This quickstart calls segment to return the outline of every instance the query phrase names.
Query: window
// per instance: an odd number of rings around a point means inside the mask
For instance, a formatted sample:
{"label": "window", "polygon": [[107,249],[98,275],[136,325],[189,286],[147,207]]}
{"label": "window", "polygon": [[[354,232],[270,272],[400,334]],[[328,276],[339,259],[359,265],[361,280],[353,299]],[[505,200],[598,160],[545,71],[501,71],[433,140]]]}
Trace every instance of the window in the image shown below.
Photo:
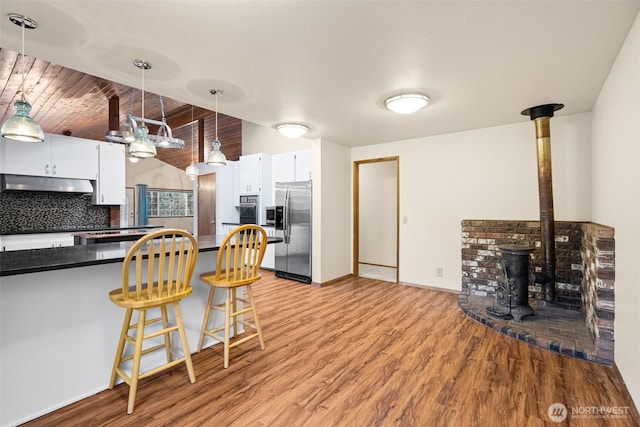
{"label": "window", "polygon": [[147,190],[148,217],[172,217],[193,216],[193,191],[168,190]]}

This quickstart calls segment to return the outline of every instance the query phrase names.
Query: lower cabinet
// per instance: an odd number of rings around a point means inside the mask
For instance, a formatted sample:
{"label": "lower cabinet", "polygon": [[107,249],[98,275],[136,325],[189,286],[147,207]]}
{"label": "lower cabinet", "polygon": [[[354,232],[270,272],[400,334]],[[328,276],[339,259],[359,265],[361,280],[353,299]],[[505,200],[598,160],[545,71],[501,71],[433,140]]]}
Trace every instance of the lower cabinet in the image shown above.
{"label": "lower cabinet", "polygon": [[70,233],[37,233],[35,234],[5,235],[0,237],[0,250],[5,251],[27,250],[34,249],[69,246],[74,246],[74,236]]}
{"label": "lower cabinet", "polygon": [[[275,266],[275,244],[268,244],[263,261],[261,265],[262,268],[274,270]],[[269,237],[275,237],[275,227],[271,226],[263,226],[266,232]]]}

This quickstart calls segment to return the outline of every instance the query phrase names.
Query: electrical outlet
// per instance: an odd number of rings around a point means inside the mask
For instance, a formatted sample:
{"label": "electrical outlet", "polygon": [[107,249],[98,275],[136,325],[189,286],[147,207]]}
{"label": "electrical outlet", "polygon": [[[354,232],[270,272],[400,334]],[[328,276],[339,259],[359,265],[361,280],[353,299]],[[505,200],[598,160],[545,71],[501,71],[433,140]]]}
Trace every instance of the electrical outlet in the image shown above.
{"label": "electrical outlet", "polygon": [[443,277],[443,268],[441,267],[436,267],[436,273],[435,271],[436,277]]}
{"label": "electrical outlet", "polygon": [[407,224],[408,222],[408,218],[407,216],[403,216],[403,221],[402,219],[403,224]]}

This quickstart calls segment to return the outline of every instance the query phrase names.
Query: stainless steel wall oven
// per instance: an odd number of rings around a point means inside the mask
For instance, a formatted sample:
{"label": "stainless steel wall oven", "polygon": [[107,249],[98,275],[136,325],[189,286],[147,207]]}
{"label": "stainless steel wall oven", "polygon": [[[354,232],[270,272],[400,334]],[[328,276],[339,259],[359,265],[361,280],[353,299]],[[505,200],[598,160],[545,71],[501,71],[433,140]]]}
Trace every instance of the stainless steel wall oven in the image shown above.
{"label": "stainless steel wall oven", "polygon": [[240,225],[247,224],[258,224],[259,216],[259,206],[258,202],[259,198],[258,195],[240,195],[239,202],[239,219]]}

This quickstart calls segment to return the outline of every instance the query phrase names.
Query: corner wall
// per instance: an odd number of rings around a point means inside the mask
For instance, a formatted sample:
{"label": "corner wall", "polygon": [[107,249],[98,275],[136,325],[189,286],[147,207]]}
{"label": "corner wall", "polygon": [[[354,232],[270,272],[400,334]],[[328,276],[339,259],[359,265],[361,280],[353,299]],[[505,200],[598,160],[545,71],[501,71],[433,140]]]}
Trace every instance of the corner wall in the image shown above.
{"label": "corner wall", "polygon": [[615,280],[616,284],[615,307],[615,362],[622,375],[636,405],[640,408],[640,371],[637,358],[640,353],[640,342],[638,328],[640,324],[640,271],[637,264],[640,256],[640,172],[640,14],[634,24],[599,95],[593,111],[593,221],[615,228],[616,240],[616,263]]}
{"label": "corner wall", "polygon": [[350,148],[325,140],[318,139],[313,142],[313,229],[312,274],[314,283],[321,284],[348,275],[352,273],[352,225],[351,194],[352,186],[351,175]]}
{"label": "corner wall", "polygon": [[[537,172],[534,123],[523,117],[521,122],[515,124],[396,142],[352,148],[351,161],[393,156],[400,156],[400,213],[399,280],[404,283],[433,286],[458,291],[461,283],[461,257],[460,224],[464,218],[539,220]],[[589,221],[591,217],[591,113],[553,117],[551,127],[555,219],[558,221]],[[436,275],[437,268],[442,268],[442,278]],[[428,108],[423,113],[428,116]]]}

